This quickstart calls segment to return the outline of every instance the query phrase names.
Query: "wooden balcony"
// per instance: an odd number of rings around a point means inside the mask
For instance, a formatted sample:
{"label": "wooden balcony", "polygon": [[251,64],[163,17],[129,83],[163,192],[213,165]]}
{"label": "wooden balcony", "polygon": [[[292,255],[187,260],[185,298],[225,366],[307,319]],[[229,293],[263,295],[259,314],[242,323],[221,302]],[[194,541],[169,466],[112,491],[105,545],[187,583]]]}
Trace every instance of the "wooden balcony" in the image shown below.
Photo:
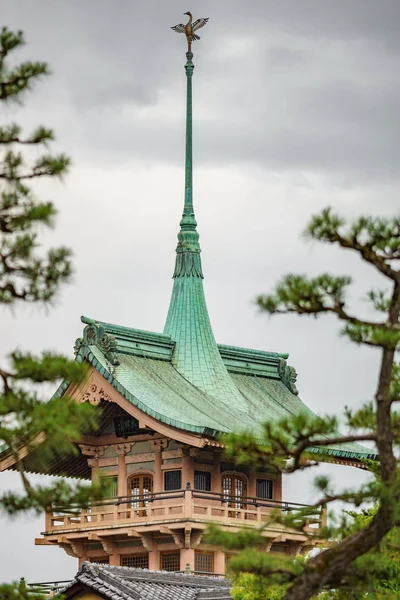
{"label": "wooden balcony", "polygon": [[[44,535],[51,537],[58,534],[112,530],[123,528],[136,527],[141,525],[162,527],[162,525],[180,522],[215,522],[222,525],[247,526],[258,526],[270,518],[273,510],[285,514],[307,508],[307,505],[262,499],[251,497],[227,496],[217,493],[187,489],[176,491],[156,493],[140,496],[118,497],[94,503],[86,510],[59,507],[46,514],[46,527]],[[326,525],[326,509],[317,510],[311,508],[304,531],[319,536],[322,528]]]}

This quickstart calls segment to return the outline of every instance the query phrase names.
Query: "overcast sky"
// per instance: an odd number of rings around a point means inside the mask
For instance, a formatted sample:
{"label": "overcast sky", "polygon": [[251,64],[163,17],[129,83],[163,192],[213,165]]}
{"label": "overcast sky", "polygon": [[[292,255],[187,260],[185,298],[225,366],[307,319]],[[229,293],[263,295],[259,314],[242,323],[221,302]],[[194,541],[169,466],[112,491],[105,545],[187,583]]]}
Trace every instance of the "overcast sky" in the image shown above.
{"label": "overcast sky", "polygon": [[[56,230],[46,237],[46,243],[70,245],[76,254],[74,283],[64,288],[52,311],[24,307],[1,313],[0,351],[3,356],[16,347],[34,351],[53,349],[72,356],[74,341],[82,332],[81,315],[147,330],[162,332],[171,293],[177,230],[183,203],[185,76],[185,39],[168,28],[185,20],[184,11],[211,18],[194,45],[194,105],[195,209],[200,232],[206,296],[217,342],[291,354],[289,361],[297,370],[300,397],[316,412],[340,414],[345,405],[355,407],[372,396],[377,375],[378,352],[358,348],[339,336],[335,319],[318,320],[295,317],[269,317],[259,314],[252,302],[256,294],[269,291],[284,272],[352,274],[355,283],[349,301],[352,310],[369,314],[364,292],[383,282],[349,253],[305,242],[300,235],[311,215],[330,205],[348,217],[364,213],[388,215],[398,212],[400,185],[399,101],[400,83],[400,2],[396,0],[262,0],[238,1],[180,0],[136,2],[132,0],[1,0],[2,25],[25,31],[27,45],[17,58],[48,61],[54,73],[26,97],[24,108],[9,107],[0,122],[16,120],[30,129],[40,124],[55,128],[57,139],[54,149],[70,154],[74,166],[62,185],[42,181],[35,189],[42,199],[52,198],[60,210]],[[1,516],[0,581],[26,577],[29,581],[65,579],[76,573],[77,562],[58,548],[34,547],[32,542],[44,528],[44,518],[21,518],[11,523]],[[285,481],[285,500],[311,502],[314,492],[305,474]],[[319,472],[330,472],[340,484],[361,480],[363,473],[348,467],[319,467]],[[15,486],[16,476],[0,473],[1,487]]]}

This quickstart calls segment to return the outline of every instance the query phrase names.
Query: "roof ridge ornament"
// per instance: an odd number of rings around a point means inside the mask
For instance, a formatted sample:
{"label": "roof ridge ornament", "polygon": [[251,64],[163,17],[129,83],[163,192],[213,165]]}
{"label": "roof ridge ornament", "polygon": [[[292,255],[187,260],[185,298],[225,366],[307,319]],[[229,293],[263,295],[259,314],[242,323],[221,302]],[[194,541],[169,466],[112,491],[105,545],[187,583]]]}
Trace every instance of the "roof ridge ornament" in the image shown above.
{"label": "roof ridge ornament", "polygon": [[96,321],[95,323],[89,324],[84,328],[83,334],[83,338],[77,338],[75,345],[75,354],[77,354],[82,346],[87,346],[96,345],[102,350],[107,359],[111,364],[113,366],[119,366],[120,363],[117,354],[117,345],[115,336],[107,333],[103,324]]}

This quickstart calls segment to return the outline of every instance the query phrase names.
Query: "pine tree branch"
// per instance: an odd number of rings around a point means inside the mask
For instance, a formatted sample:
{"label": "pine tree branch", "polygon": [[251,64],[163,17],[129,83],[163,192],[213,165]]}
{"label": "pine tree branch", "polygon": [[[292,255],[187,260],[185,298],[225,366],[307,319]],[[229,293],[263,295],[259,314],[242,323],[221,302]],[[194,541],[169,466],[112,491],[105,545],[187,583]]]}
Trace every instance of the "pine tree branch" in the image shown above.
{"label": "pine tree branch", "polygon": [[55,174],[53,169],[49,167],[34,167],[30,173],[25,173],[21,175],[13,175],[11,178],[8,172],[0,172],[0,178],[8,181],[12,180],[18,182],[23,180],[27,180],[39,177],[46,176],[51,176]]}
{"label": "pine tree branch", "polygon": [[351,242],[337,233],[332,238],[332,243],[338,243],[342,248],[357,250],[363,259],[363,260],[373,265],[383,274],[394,281],[400,281],[400,272],[394,269],[382,258],[368,246],[361,243],[355,240]]}
{"label": "pine tree branch", "polygon": [[1,139],[0,142],[1,145],[6,145],[14,143],[16,143],[24,145],[36,145],[41,142],[39,142],[35,139],[27,138],[23,139],[17,136],[12,136],[14,137],[10,137],[7,139]]}
{"label": "pine tree branch", "polygon": [[[310,559],[305,569],[297,578],[285,596],[285,600],[303,600],[309,598],[323,588],[341,580],[353,561],[375,547],[394,526],[397,518],[397,507],[400,501],[400,487],[398,482],[397,463],[393,448],[393,431],[391,419],[391,386],[394,364],[395,348],[383,348],[378,384],[375,398],[377,407],[376,428],[376,442],[380,459],[380,477],[385,493],[381,494],[379,509],[371,522],[360,531],[347,537],[339,544],[333,548],[326,550],[317,556]],[[400,312],[400,281],[396,281],[394,287],[391,299],[388,320],[390,324],[398,323]]]}
{"label": "pine tree branch", "polygon": [[370,434],[361,434],[313,440],[311,436],[305,436],[303,440],[298,443],[294,450],[290,450],[289,448],[285,448],[286,452],[293,458],[294,463],[285,469],[285,473],[291,473],[304,468],[304,465],[302,464],[303,454],[306,453],[308,448],[313,447],[324,447],[332,445],[337,445],[345,443],[365,441],[376,441],[376,433]]}
{"label": "pine tree branch", "polygon": [[[314,216],[304,233],[305,236],[320,241],[336,244],[345,249],[349,249],[358,252],[362,259],[372,265],[383,274],[394,281],[400,281],[400,272],[395,270],[386,262],[400,257],[399,243],[400,239],[400,219],[374,219],[367,217],[361,217],[353,223],[347,235],[343,235],[340,230],[345,224],[344,219],[332,213],[331,208],[326,208],[318,215]],[[359,239],[362,235],[365,239],[364,243]],[[381,257],[378,252],[383,253]]]}

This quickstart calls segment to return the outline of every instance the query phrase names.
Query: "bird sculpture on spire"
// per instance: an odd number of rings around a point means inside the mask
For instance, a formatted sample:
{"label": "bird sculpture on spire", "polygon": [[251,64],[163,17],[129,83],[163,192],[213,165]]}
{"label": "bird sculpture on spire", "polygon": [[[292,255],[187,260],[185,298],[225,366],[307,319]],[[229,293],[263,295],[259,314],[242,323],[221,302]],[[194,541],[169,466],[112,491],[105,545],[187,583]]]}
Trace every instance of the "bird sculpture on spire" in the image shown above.
{"label": "bird sculpture on spire", "polygon": [[186,24],[178,24],[170,28],[179,33],[183,33],[186,35],[188,46],[188,52],[191,52],[191,45],[193,41],[201,39],[195,32],[207,24],[209,18],[200,18],[193,22],[192,14],[189,11],[183,14],[188,15],[189,19]]}

